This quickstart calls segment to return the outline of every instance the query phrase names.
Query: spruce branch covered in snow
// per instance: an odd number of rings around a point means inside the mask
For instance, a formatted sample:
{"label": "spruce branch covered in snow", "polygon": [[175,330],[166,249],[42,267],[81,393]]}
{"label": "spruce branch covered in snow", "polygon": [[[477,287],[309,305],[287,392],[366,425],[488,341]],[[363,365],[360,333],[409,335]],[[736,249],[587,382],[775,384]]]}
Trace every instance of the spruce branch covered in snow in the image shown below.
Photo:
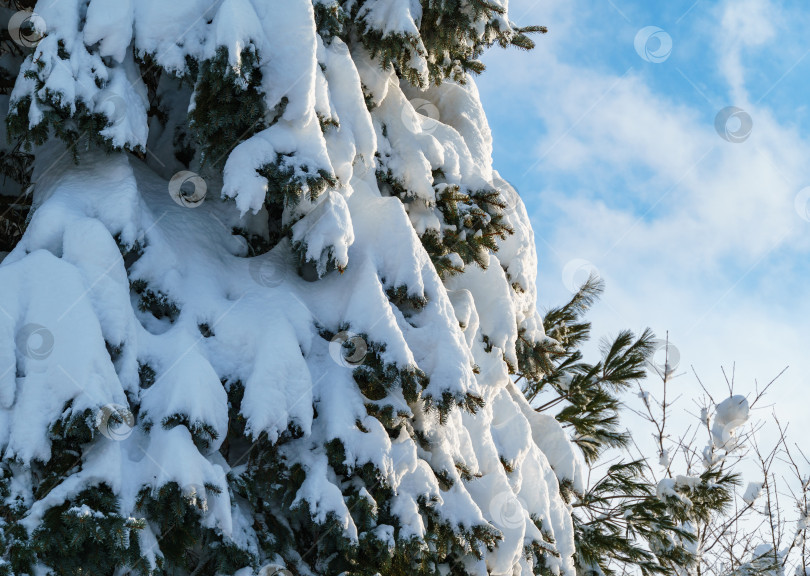
{"label": "spruce branch covered in snow", "polygon": [[[491,168],[492,142],[472,74],[483,70],[477,58],[489,45],[532,47],[527,34],[544,30],[512,24],[504,1],[295,0],[41,0],[34,5],[3,3],[24,31],[3,41],[3,78],[15,78],[4,94],[14,168],[3,168],[16,184],[3,190],[32,199],[24,233],[0,265],[0,443],[2,451],[1,570],[8,574],[272,574],[282,570],[297,574],[575,574],[573,521],[557,474],[580,486],[582,468],[561,424],[534,411],[512,380],[519,371],[541,377],[544,350],[556,349],[536,308],[536,257],[529,219],[516,192]],[[623,362],[640,344],[627,341],[611,354],[601,374],[634,370]],[[577,413],[563,423],[582,428],[592,423]]]}

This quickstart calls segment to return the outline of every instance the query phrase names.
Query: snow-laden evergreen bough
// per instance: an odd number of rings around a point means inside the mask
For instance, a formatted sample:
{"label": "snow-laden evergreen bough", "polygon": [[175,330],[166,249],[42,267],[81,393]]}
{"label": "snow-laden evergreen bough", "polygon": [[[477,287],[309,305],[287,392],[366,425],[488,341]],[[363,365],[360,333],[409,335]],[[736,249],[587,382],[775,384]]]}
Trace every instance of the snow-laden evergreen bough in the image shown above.
{"label": "snow-laden evergreen bough", "polygon": [[505,0],[171,0],[41,0],[15,29],[18,48],[3,55],[2,66],[18,78],[5,97],[10,138],[32,148],[33,209],[24,237],[0,265],[0,446],[2,450],[2,571],[17,574],[273,574],[283,569],[295,574],[572,574],[574,546],[570,511],[559,492],[560,479],[581,485],[579,459],[554,417],[534,413],[513,381],[515,372],[540,374],[550,342],[535,307],[536,257],[528,217],[517,195],[491,168],[491,138],[471,73],[482,69],[476,58],[491,44],[531,47],[527,32],[508,21]]}

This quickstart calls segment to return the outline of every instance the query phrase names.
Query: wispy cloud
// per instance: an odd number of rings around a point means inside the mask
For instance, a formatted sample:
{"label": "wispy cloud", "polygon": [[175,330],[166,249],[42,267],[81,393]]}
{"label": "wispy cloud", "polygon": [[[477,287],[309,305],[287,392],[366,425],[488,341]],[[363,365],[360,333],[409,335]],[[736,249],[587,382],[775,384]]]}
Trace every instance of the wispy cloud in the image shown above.
{"label": "wispy cloud", "polygon": [[721,3],[717,8],[719,23],[715,46],[718,57],[720,69],[729,85],[730,93],[735,101],[748,104],[749,100],[745,85],[746,73],[743,57],[747,51],[759,48],[772,41],[776,35],[776,29],[773,20],[779,14],[779,10],[768,0],[735,0]]}

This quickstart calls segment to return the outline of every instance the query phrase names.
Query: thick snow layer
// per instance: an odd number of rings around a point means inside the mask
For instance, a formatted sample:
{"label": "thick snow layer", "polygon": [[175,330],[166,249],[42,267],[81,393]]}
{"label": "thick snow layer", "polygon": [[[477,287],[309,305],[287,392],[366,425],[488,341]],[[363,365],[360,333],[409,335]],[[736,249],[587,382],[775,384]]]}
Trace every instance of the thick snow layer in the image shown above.
{"label": "thick snow layer", "polygon": [[743,501],[750,505],[754,504],[761,495],[763,488],[763,483],[759,482],[749,482],[749,483],[742,497]]}
{"label": "thick snow layer", "polygon": [[[267,109],[287,101],[279,121],[237,145],[226,160],[222,176],[205,176],[207,195],[192,210],[169,194],[170,169],[155,170],[132,155],[83,152],[78,165],[54,142],[36,151],[34,213],[23,240],[0,264],[0,451],[25,465],[50,458],[49,425],[86,410],[104,415],[114,407],[133,418],[132,429],[101,430],[84,452],[82,467],[30,507],[25,526],[35,529],[46,510],[103,481],[116,491],[123,514],[134,514],[138,490],[175,482],[204,509],[204,523],[245,549],[258,549],[249,510],[227,490],[229,467],[219,450],[229,428],[227,385],[238,382],[245,388],[240,412],[251,440],[263,434],[273,443],[291,429],[297,433],[280,447],[281,455],[307,473],[294,501],[318,522],[335,517],[347,539],[360,537],[324,445],[340,439],[348,471],[372,463],[393,493],[392,510],[401,525],[395,538],[422,537],[428,524],[419,502],[430,502],[439,519],[460,530],[489,523],[503,538],[482,560],[464,559],[469,574],[534,574],[524,548],[534,542],[554,552],[544,558],[552,574],[574,574],[572,520],[558,489],[560,478],[582,488],[582,460],[555,419],[534,412],[512,382],[517,336],[539,341],[545,336],[535,305],[537,260],[529,218],[516,192],[491,167],[492,141],[472,78],[464,86],[448,82],[420,93],[404,84],[361,49],[317,36],[311,0],[138,0],[40,0],[37,6],[49,29],[24,67],[44,81],[43,92],[31,102],[28,120],[33,127],[43,120],[45,92],[57,94],[61,107],[74,112],[84,107],[109,119],[102,133],[116,146],[172,153],[166,143],[185,118],[172,116],[165,127],[146,123],[147,93],[132,58],[148,54],[167,71],[183,71],[187,57],[209,59],[223,46],[233,69],[239,72],[244,49],[258,53]],[[418,237],[444,225],[436,203],[435,174],[465,192],[495,187],[505,199],[504,219],[514,231],[484,268],[474,264],[443,283]],[[401,370],[420,370],[429,377],[425,399],[480,397],[484,406],[474,414],[455,408],[443,422],[395,388],[378,405],[391,405],[405,423],[394,437],[365,408],[369,403],[351,374],[372,345],[383,363]],[[284,154],[298,177],[327,172],[336,182],[317,197],[285,208],[283,218],[292,233],[266,254],[249,258],[245,239],[232,233],[233,226],[267,236],[266,181],[256,169]],[[418,28],[422,4],[416,1],[375,0],[363,3],[362,19],[383,34],[409,34]],[[410,191],[405,201],[380,190],[375,174],[384,167]],[[38,88],[35,80],[21,76],[10,99],[12,109]],[[139,307],[143,284],[168,310],[158,317]],[[297,270],[301,251],[322,277],[310,283]],[[154,564],[159,542],[149,526],[139,535]],[[724,405],[717,415],[730,435],[739,412]],[[425,302],[420,308],[392,304],[392,290]],[[165,102],[178,103],[191,92],[172,92],[165,82],[157,87]],[[357,358],[343,357],[346,341],[363,344]],[[374,532],[386,542],[395,539],[394,527],[381,525]],[[427,74],[418,44],[410,66]],[[154,381],[142,386],[138,367],[149,365]],[[22,472],[15,482],[30,493],[30,482]],[[415,425],[427,442],[414,441]],[[319,118],[334,121],[323,130]]]}
{"label": "thick snow layer", "polygon": [[294,244],[300,243],[306,247],[305,256],[307,260],[316,262],[319,277],[326,273],[328,260],[327,255],[331,256],[337,266],[342,269],[348,265],[348,249],[354,241],[354,234],[349,209],[343,196],[336,192],[330,191],[319,205],[300,220],[292,226],[292,240]]}

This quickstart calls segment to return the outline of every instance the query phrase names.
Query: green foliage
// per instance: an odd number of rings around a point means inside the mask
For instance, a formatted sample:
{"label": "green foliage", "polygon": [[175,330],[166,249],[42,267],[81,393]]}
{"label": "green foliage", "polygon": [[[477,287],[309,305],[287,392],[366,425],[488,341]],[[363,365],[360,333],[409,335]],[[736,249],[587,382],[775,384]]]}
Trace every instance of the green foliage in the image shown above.
{"label": "green foliage", "polygon": [[[460,194],[458,186],[436,185],[437,206],[444,216],[444,221],[452,227],[444,230],[441,240],[441,256],[455,252],[465,264],[474,262],[483,268],[487,266],[488,254],[498,250],[497,239],[504,239],[514,231],[503,222],[502,210],[507,207],[497,190],[492,189],[471,191],[466,194]],[[440,274],[446,270],[437,265]],[[447,268],[447,272],[453,272],[452,268]]]}
{"label": "green foliage", "polygon": [[708,524],[714,515],[728,511],[734,499],[734,489],[740,485],[740,474],[727,471],[721,462],[707,467],[696,479],[697,481],[687,484],[676,482],[673,490],[676,494],[665,494],[663,500],[667,502],[675,518],[681,523]]}
{"label": "green foliage", "polygon": [[589,339],[591,324],[582,318],[602,293],[604,286],[599,278],[592,276],[580,288],[565,306],[549,309],[544,316],[544,330],[550,340],[539,343],[532,343],[521,337],[518,342],[518,353],[519,369],[527,381],[526,388],[527,398],[531,401],[547,387],[560,388],[563,384],[569,371],[582,357],[579,347]]}
{"label": "green foliage", "polygon": [[[249,504],[264,557],[281,557],[291,568],[300,562],[316,567],[322,573],[343,573],[371,576],[375,574],[436,576],[438,563],[456,564],[466,554],[478,555],[497,544],[500,534],[487,524],[466,529],[449,525],[438,513],[435,500],[421,499],[417,503],[427,526],[427,541],[419,541],[406,533],[391,508],[394,492],[387,483],[385,474],[369,462],[357,467],[347,459],[347,451],[342,439],[333,438],[323,444],[329,467],[336,476],[360,538],[355,544],[344,538],[342,526],[333,515],[317,521],[307,504],[295,499],[308,473],[300,464],[291,464],[286,450],[289,440],[300,435],[290,431],[273,443],[262,433],[253,442],[245,438],[245,420],[240,414],[244,388],[240,382],[224,382],[229,398],[229,430],[220,451],[233,469],[228,479],[234,496]],[[423,439],[423,446],[428,446],[420,427],[421,421],[392,401],[392,392],[402,394],[412,411],[423,410],[426,418],[440,418],[440,409],[434,412],[422,394],[429,381],[422,371],[387,364],[381,357],[385,347],[367,340],[366,334],[344,340],[342,351],[349,365],[354,364],[353,376],[368,400],[366,404],[368,414],[379,419],[392,438],[397,438],[404,429]],[[321,336],[331,341],[336,335],[323,329]],[[192,546],[191,540],[178,543],[178,550]],[[362,433],[369,432],[358,420],[357,429]],[[194,522],[184,518],[177,521],[185,525]]]}
{"label": "green foliage", "polygon": [[305,196],[314,201],[328,186],[337,186],[337,181],[334,176],[323,170],[312,170],[306,165],[296,164],[294,155],[278,153],[275,161],[262,167],[258,172],[268,180],[268,191],[266,201],[267,206],[296,206]]}
{"label": "green foliage", "polygon": [[171,300],[169,296],[160,291],[153,291],[144,280],[136,280],[131,283],[132,290],[139,296],[138,307],[140,311],[150,313],[157,319],[167,318],[172,323],[176,321],[180,314],[180,310],[176,304]]}
{"label": "green foliage", "polygon": [[0,575],[5,576],[10,576],[15,573],[24,572],[26,568],[32,566],[35,559],[26,528],[18,522],[27,514],[27,507],[21,494],[12,494],[10,486],[12,479],[11,470],[19,463],[5,461],[0,472],[0,552],[2,552],[2,561],[0,561]]}
{"label": "green foliage", "polygon": [[81,465],[82,446],[90,442],[96,436],[95,413],[89,409],[78,412],[72,411],[72,405],[70,401],[63,409],[62,416],[53,423],[49,432],[52,456],[47,463],[41,463],[40,481],[35,487],[34,495],[38,499],[44,497],[64,478],[78,469]]}
{"label": "green foliage", "polygon": [[[10,252],[17,245],[25,231],[31,207],[31,200],[30,195],[18,197],[2,195],[0,191],[0,252]],[[4,151],[0,151],[0,173],[7,179],[11,179],[17,182],[23,182],[30,181],[30,170],[26,169],[25,174],[17,174],[15,167],[9,165],[15,163],[14,159],[10,158]]]}
{"label": "green foliage", "polygon": [[188,429],[196,446],[203,452],[207,451],[211,444],[218,439],[218,434],[215,428],[212,424],[198,420],[190,421],[187,415],[183,414],[173,414],[173,415],[165,417],[161,423],[164,429],[171,429],[177,426],[183,426]]}
{"label": "green foliage", "polygon": [[[37,555],[38,560],[51,567],[54,573],[60,576],[99,576],[112,574],[118,567],[134,566],[140,561],[140,548],[136,532],[145,526],[145,520],[125,517],[119,514],[117,500],[111,488],[103,484],[85,490],[78,494],[73,501],[48,509],[43,518],[41,526],[35,530],[32,536],[31,548]],[[24,571],[31,572],[27,566]]]}
{"label": "green foliage", "polygon": [[574,441],[580,446],[587,461],[591,464],[606,447],[621,448],[628,443],[628,434],[618,431],[620,422],[618,413],[621,407],[617,394],[629,387],[631,383],[644,377],[644,364],[653,350],[653,334],[646,329],[637,339],[629,331],[624,331],[610,344],[605,346],[603,360],[593,365],[582,363],[567,368],[571,376],[565,387],[559,390],[566,405],[557,415],[558,420],[572,427],[575,432]]}
{"label": "green foliage", "polygon": [[12,147],[0,149],[0,173],[4,177],[3,188],[10,188],[6,182],[10,180],[18,185],[21,190],[25,190],[30,183],[31,175],[33,168],[33,155],[23,150],[21,141],[12,141],[13,145]]}
{"label": "green foliage", "polygon": [[[274,161],[259,168],[258,173],[268,181],[265,205],[268,215],[269,235],[268,239],[245,235],[253,256],[270,251],[283,237],[292,238],[292,227],[299,219],[294,217],[283,223],[286,210],[295,208],[304,198],[314,202],[327,188],[336,186],[338,182],[334,175],[324,170],[314,170],[304,164],[299,164],[295,155],[278,153]],[[314,269],[317,264],[306,257],[307,247],[304,243],[296,242],[293,247],[300,268]],[[339,269],[331,252],[328,255],[327,271]],[[317,279],[318,275],[314,273],[312,280]]]}
{"label": "green foliage", "polygon": [[[202,574],[231,574],[240,568],[254,564],[255,559],[247,552],[224,540],[222,535],[202,525],[202,513],[207,509],[207,501],[195,492],[184,493],[176,483],[170,482],[156,489],[143,488],[138,497],[138,509],[148,520],[149,525],[159,537],[163,558],[158,561],[161,573],[172,574],[179,569]],[[217,498],[218,488],[209,485],[204,487],[208,498]],[[143,559],[139,559],[136,568],[143,572],[148,572]]]}
{"label": "green foliage", "polygon": [[604,288],[601,280],[592,275],[565,306],[547,311],[544,326],[547,336],[553,340],[531,346],[526,343],[519,347],[519,367],[526,380],[524,391],[531,402],[539,398],[541,393],[548,391],[553,395],[551,399],[543,399],[537,409],[541,411],[561,407],[555,417],[566,427],[572,428],[575,442],[581,449],[588,463],[593,463],[606,448],[624,448],[628,440],[626,433],[619,431],[619,412],[622,406],[618,395],[632,384],[645,377],[645,363],[653,351],[653,333],[646,329],[638,338],[628,331],[622,331],[612,342],[604,341],[602,347],[602,360],[594,364],[583,362],[579,348],[590,336],[590,323],[584,321],[583,316]]}
{"label": "green foliage", "polygon": [[255,49],[251,46],[241,51],[238,69],[229,63],[228,51],[223,47],[218,48],[215,57],[200,64],[194,95],[194,107],[189,114],[189,129],[201,147],[203,164],[222,169],[231,149],[254,134],[268,127],[273,121],[273,117],[266,109],[263,96],[259,90],[262,78]]}
{"label": "green foliage", "polygon": [[[628,331],[623,331],[612,341],[604,341],[601,347],[602,359],[594,364],[585,363],[580,348],[589,338],[591,325],[583,317],[603,291],[603,282],[592,275],[565,305],[550,310],[545,314],[544,326],[547,336],[553,340],[533,345],[525,341],[519,348],[519,367],[525,380],[524,392],[540,412],[556,408],[556,419],[573,432],[573,441],[580,447],[587,463],[593,467],[607,448],[625,448],[629,440],[627,433],[620,431],[620,393],[645,376],[644,365],[653,350],[653,334],[647,329],[637,338]],[[694,542],[694,536],[684,527],[678,510],[656,496],[656,485],[646,474],[648,469],[645,461],[619,461],[609,466],[604,476],[592,483],[583,494],[575,493],[570,483],[561,483],[562,493],[573,507],[577,565],[579,573],[596,575],[617,573],[617,567],[639,569],[643,575],[673,574],[676,566],[688,566],[695,560],[683,543]]]}
{"label": "green foliage", "polygon": [[[452,0],[441,2],[423,0],[418,35],[413,35],[376,29],[360,17],[367,1],[343,2],[350,7],[351,22],[355,22],[362,42],[374,58],[378,58],[384,68],[393,67],[397,74],[415,86],[426,88],[429,82],[437,84],[448,77],[463,83],[467,73],[481,73],[485,67],[478,59],[485,49],[495,43],[503,47],[512,45],[529,50],[535,46],[527,34],[547,32],[544,27],[534,26],[522,28],[502,29],[504,9],[498,4],[484,0]],[[423,58],[427,65],[427,78],[414,65],[418,58]]]}
{"label": "green foliage", "polygon": [[[3,178],[0,182],[0,252],[10,252],[20,240],[26,228],[31,207],[30,185],[33,168],[33,155],[23,147],[23,141],[8,136],[5,142],[0,142],[0,174]],[[10,95],[16,79],[17,70],[13,68],[21,63],[25,50],[8,39],[3,39],[0,43],[0,95]]]}
{"label": "green foliage", "polygon": [[139,363],[139,381],[141,388],[146,389],[150,387],[155,383],[156,377],[156,373],[154,369],[148,364],[144,363]]}
{"label": "green foliage", "polygon": [[[6,575],[31,573],[36,562],[44,562],[56,567],[56,574],[78,574],[79,566],[90,570],[91,574],[111,574],[110,567],[131,565],[139,550],[130,544],[138,538],[129,539],[133,531],[141,528],[139,521],[118,515],[116,499],[109,487],[103,485],[85,490],[69,501],[46,511],[41,525],[31,535],[20,522],[28,513],[30,504],[25,501],[26,495],[18,486],[11,490],[12,470],[23,466],[10,458],[3,461],[0,482],[0,550],[3,560],[0,566],[0,574]],[[51,427],[49,433],[52,456],[48,462],[34,462],[30,468],[32,496],[37,499],[45,497],[66,477],[80,470],[82,463],[82,446],[91,441],[95,435],[94,416],[91,410],[73,411],[69,402],[64,408],[62,415]],[[106,554],[100,554],[105,547],[110,548]],[[92,513],[89,518],[84,507]]]}
{"label": "green foliage", "polygon": [[307,256],[308,248],[305,242],[292,242],[292,249],[298,263],[299,274],[304,278],[308,280],[315,280],[335,270],[341,274],[345,271],[345,267],[337,261],[333,245],[322,251],[321,258],[326,258],[326,262],[322,274],[318,267],[319,265],[319,259],[314,259]]}
{"label": "green foliage", "polygon": [[678,510],[657,497],[655,485],[647,476],[647,463],[641,459],[610,465],[603,477],[594,482],[585,493],[577,496],[573,503],[577,561],[583,572],[597,574],[596,567],[608,576],[617,573],[617,567],[635,567],[645,576],[656,574],[673,574],[677,567],[687,567],[695,562],[694,555],[682,544],[695,542],[695,536],[683,526]]}
{"label": "green foliage", "polygon": [[[78,162],[80,149],[87,146],[92,146],[111,152],[124,149],[100,132],[112,125],[114,120],[101,113],[94,113],[88,103],[78,97],[72,107],[65,94],[45,86],[47,78],[43,77],[44,63],[37,61],[24,72],[25,77],[35,82],[37,105],[42,115],[42,121],[31,127],[29,120],[29,114],[32,104],[32,96],[28,95],[17,101],[12,103],[6,120],[9,138],[15,138],[20,144],[22,150],[29,151],[35,146],[40,146],[53,137],[63,141],[72,154],[74,161]],[[61,56],[61,62],[55,65],[70,68],[70,55],[66,53]],[[98,86],[104,87],[104,79],[98,75],[94,79]],[[143,148],[135,147],[132,151],[144,152]]]}
{"label": "green foliage", "polygon": [[[385,344],[369,341],[368,336],[362,333],[347,339],[341,344],[343,356],[349,364],[354,364],[353,377],[363,395],[378,409],[384,408],[386,399],[390,401],[390,391],[399,390],[407,402],[412,404],[422,399],[422,393],[429,383],[429,378],[424,372],[413,366],[398,366],[384,361],[382,356],[386,348]],[[400,416],[388,422],[382,422],[389,429],[398,428],[402,422]],[[322,337],[331,341],[336,335],[328,331],[322,331]],[[347,330],[349,326],[344,326],[343,331]]]}
{"label": "green foliage", "polygon": [[415,313],[419,312],[427,305],[428,301],[424,295],[413,295],[407,286],[403,285],[395,288],[387,288],[386,294],[390,302],[400,310],[406,318],[410,318]]}
{"label": "green foliage", "polygon": [[329,40],[335,37],[338,37],[345,33],[345,28],[347,24],[347,16],[337,0],[332,0],[331,3],[327,1],[319,1],[313,3],[315,14],[316,25],[319,35],[325,40]]}
{"label": "green foliage", "polygon": [[[457,258],[465,265],[474,263],[486,269],[489,260],[488,255],[498,251],[498,239],[505,239],[514,232],[504,220],[504,211],[507,205],[502,195],[494,188],[472,190],[462,193],[459,186],[443,183],[444,175],[440,169],[433,173],[436,206],[440,211],[446,224],[442,231],[428,230],[419,237],[439,275],[443,278],[463,272],[463,267],[459,266]],[[394,194],[407,205],[413,202],[424,202],[414,198],[414,194],[387,169],[377,170],[377,180],[388,185]],[[380,156],[380,161],[384,164],[387,159]]]}

